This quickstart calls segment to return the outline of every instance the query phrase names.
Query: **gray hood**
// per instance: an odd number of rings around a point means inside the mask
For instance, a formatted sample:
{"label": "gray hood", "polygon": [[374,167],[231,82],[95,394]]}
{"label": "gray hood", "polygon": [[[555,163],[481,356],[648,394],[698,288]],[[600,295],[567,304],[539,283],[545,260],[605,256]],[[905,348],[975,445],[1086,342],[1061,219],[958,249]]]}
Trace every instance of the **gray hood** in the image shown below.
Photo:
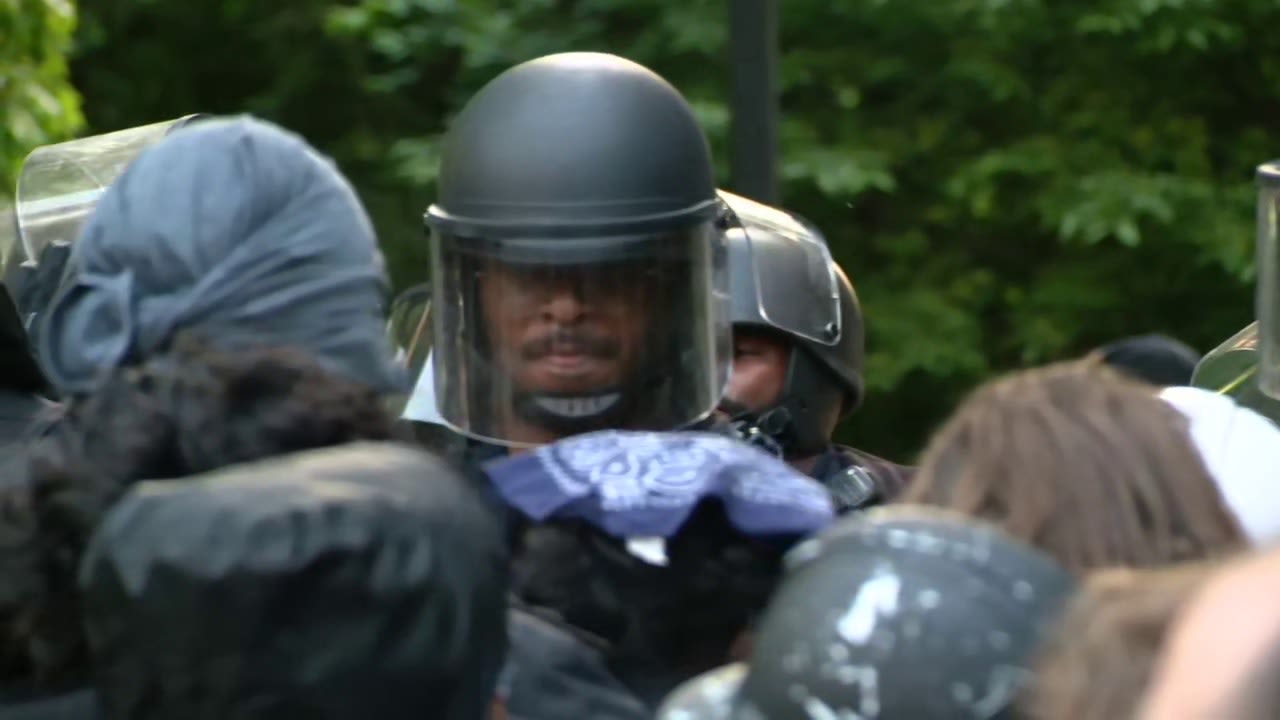
{"label": "gray hood", "polygon": [[213,345],[227,350],[256,344],[300,348],[338,374],[382,390],[399,390],[405,383],[385,334],[384,305],[388,284],[371,223],[349,184],[333,165],[299,137],[267,122],[246,118],[204,121],[180,130],[143,153],[104,194],[72,250],[67,274],[36,335],[38,355],[53,384],[62,392],[90,392],[104,372],[163,352],[179,331],[195,331]]}

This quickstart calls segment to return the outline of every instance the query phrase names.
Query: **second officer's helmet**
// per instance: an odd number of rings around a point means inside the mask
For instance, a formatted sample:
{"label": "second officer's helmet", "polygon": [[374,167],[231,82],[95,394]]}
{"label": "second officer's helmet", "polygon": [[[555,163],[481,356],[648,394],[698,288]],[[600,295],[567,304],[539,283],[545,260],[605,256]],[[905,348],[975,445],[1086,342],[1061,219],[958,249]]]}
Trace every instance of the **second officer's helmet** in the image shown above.
{"label": "second officer's helmet", "polygon": [[[814,455],[829,444],[829,418],[844,418],[860,404],[863,392],[864,323],[858,297],[848,277],[831,256],[824,236],[815,226],[799,216],[728,193],[722,193],[735,218],[727,236],[732,294],[731,319],[735,331],[761,331],[781,338],[792,348],[781,393],[770,407],[752,409],[761,429],[773,436],[788,456]],[[726,406],[732,406],[735,398],[726,398]]]}

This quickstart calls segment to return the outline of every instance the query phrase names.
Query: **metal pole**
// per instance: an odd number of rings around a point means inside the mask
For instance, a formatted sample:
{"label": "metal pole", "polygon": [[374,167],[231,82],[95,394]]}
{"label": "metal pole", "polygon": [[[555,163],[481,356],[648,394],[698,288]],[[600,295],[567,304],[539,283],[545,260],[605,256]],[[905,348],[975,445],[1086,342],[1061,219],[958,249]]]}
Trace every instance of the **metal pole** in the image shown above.
{"label": "metal pole", "polygon": [[758,201],[776,205],[779,201],[778,166],[778,103],[779,91],[778,68],[778,0],[729,0],[730,24],[729,52],[732,69],[731,118],[731,183],[733,191]]}

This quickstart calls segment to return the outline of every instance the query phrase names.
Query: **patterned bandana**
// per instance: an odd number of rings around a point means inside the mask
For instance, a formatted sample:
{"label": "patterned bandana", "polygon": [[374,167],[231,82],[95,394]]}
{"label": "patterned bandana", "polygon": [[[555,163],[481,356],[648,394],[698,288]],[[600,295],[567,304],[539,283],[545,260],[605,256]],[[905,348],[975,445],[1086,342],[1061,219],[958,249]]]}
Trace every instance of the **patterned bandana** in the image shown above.
{"label": "patterned bandana", "polygon": [[484,468],[496,489],[508,504],[536,522],[552,519],[578,519],[589,523],[605,533],[637,545],[632,554],[654,553],[651,563],[662,564],[656,552],[646,549],[641,539],[667,539],[675,535],[698,506],[706,500],[720,500],[731,523],[741,532],[752,537],[808,535],[832,522],[834,513],[830,496],[819,483],[765,452],[725,436],[705,433],[604,431],[571,437],[527,454],[491,462]]}

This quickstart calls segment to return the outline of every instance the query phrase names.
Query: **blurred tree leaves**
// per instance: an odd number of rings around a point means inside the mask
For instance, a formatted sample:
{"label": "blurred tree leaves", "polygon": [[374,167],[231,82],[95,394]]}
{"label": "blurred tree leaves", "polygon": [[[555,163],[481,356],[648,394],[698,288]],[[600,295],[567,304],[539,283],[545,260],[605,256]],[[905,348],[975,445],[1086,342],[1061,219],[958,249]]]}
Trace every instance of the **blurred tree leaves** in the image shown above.
{"label": "blurred tree leaves", "polygon": [[[782,6],[782,169],[785,203],[825,228],[837,257],[854,278],[869,319],[868,402],[846,431],[857,445],[905,459],[968,388],[999,370],[1070,356],[1125,334],[1163,330],[1207,350],[1251,315],[1253,166],[1279,154],[1273,125],[1280,112],[1280,36],[1260,30],[1280,22],[1280,4],[1270,0],[847,0],[787,0]],[[101,132],[194,112],[253,112],[294,128],[335,156],[357,185],[377,221],[397,283],[413,282],[426,272],[421,213],[432,198],[439,135],[465,99],[505,67],[542,54],[567,50],[604,50],[630,57],[666,76],[691,99],[722,161],[728,134],[727,2],[636,0],[345,0],[131,2],[84,0],[74,73],[92,127]]]}
{"label": "blurred tree leaves", "polygon": [[80,112],[79,97],[70,83],[67,59],[76,22],[75,6],[71,0],[4,0],[0,5],[0,189],[0,199],[8,198],[13,191],[21,163],[29,151],[41,145],[66,139],[79,129],[83,121]]}

